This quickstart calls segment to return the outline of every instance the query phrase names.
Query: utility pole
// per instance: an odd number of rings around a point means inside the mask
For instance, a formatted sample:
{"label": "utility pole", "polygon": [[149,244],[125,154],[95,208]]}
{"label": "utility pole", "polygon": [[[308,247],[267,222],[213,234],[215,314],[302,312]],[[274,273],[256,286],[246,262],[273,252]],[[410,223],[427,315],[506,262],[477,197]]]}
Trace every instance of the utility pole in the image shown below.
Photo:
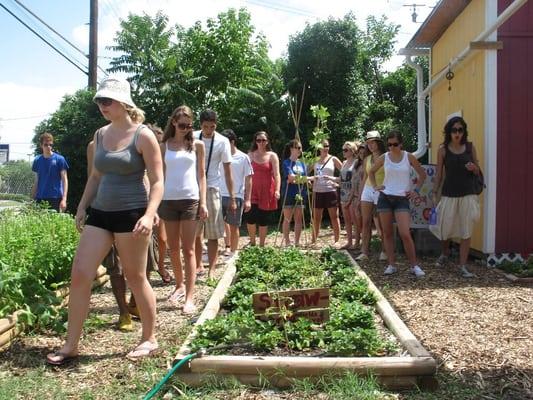
{"label": "utility pole", "polygon": [[89,57],[88,80],[88,87],[96,90],[97,80],[98,42],[98,0],[90,0],[90,22],[89,45]]}

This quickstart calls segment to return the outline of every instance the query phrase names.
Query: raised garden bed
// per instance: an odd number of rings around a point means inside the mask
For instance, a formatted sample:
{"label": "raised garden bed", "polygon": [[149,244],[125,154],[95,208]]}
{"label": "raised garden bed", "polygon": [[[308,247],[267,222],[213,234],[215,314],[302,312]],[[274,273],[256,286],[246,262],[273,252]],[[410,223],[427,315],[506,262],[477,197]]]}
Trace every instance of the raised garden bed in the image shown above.
{"label": "raised garden bed", "polygon": [[[330,250],[312,255],[299,265],[292,264],[298,261],[297,250],[284,251],[251,249],[244,252],[236,264],[230,263],[206,307],[197,322],[195,328],[176,356],[176,363],[201,347],[226,347],[226,355],[209,355],[193,359],[178,369],[177,378],[192,386],[200,385],[213,380],[234,378],[245,384],[284,387],[290,386],[294,379],[308,378],[313,379],[332,374],[342,374],[348,371],[363,375],[373,374],[386,388],[400,388],[435,385],[436,362],[404,324],[369,278],[346,253],[338,253]],[[251,292],[282,290],[290,288],[273,284],[286,279],[289,285],[291,276],[301,279],[301,287],[319,287],[329,284],[332,297],[330,308],[331,320],[318,326],[305,320],[275,322],[261,322],[250,318],[250,311],[239,311],[235,306],[248,301],[251,309]],[[387,340],[379,337],[374,323],[369,321],[367,311],[372,305],[404,350],[404,354],[396,356]],[[254,261],[257,265],[256,274],[271,280],[247,281],[253,274]],[[273,264],[279,268],[280,259],[291,268],[269,272],[268,268]],[[305,333],[303,338],[293,335],[302,326]],[[220,313],[229,317],[226,321],[216,315]],[[355,326],[355,319],[360,319],[362,326]],[[227,349],[235,346],[238,350],[230,353]],[[242,349],[243,345],[248,348],[244,355]],[[323,274],[316,274],[323,267]]]}

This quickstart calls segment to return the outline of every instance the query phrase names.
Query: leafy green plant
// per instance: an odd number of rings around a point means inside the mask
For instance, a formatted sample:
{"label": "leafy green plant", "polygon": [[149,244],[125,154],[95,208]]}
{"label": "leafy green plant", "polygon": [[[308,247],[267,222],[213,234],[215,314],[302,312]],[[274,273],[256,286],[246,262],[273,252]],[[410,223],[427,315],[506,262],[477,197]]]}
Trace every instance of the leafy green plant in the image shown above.
{"label": "leafy green plant", "polygon": [[516,261],[510,262],[512,261],[506,261],[497,266],[498,268],[506,272],[517,276],[518,277],[533,277],[533,257],[529,257],[525,262]]}
{"label": "leafy green plant", "polygon": [[[225,345],[240,345],[244,343],[254,351],[269,352],[276,348],[285,348],[291,351],[307,351],[311,349],[323,349],[329,353],[346,355],[381,354],[387,352],[388,344],[380,338],[375,328],[372,307],[376,301],[375,297],[369,290],[365,281],[357,277],[347,256],[331,248],[324,249],[319,257],[301,252],[297,249],[286,249],[282,251],[272,248],[250,247],[241,252],[236,262],[237,272],[236,279],[230,288],[223,302],[223,311],[214,319],[206,322],[198,327],[197,335],[191,344],[193,351],[202,348]],[[280,307],[272,311],[276,313],[276,321],[265,321],[256,319],[252,310],[252,294],[258,292],[270,292],[311,287],[330,287],[330,320],[321,325],[314,324],[310,320],[302,318],[295,319],[292,311],[284,300],[280,298]]]}
{"label": "leafy green plant", "polygon": [[20,309],[19,320],[24,325],[35,327],[50,327],[62,330],[61,313],[59,306],[61,300],[55,295],[55,289],[68,281],[72,262],[79,236],[70,215],[47,211],[35,206],[28,206],[15,211],[7,210],[0,213],[0,319]]}

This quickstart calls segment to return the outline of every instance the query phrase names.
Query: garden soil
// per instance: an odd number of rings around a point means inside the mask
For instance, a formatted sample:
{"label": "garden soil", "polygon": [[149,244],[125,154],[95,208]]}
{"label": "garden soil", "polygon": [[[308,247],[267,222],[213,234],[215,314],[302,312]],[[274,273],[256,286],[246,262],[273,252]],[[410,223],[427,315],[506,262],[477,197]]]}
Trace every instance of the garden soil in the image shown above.
{"label": "garden soil", "polygon": [[[385,265],[374,256],[367,262],[362,262],[361,266],[387,298],[410,329],[437,360],[440,375],[451,376],[460,380],[466,386],[480,389],[484,399],[533,399],[533,288],[514,285],[492,270],[473,261],[470,269],[477,275],[472,279],[463,279],[452,265],[441,268],[434,266],[435,258],[423,259],[421,264],[427,275],[422,279],[416,280],[401,256],[398,274],[385,277],[382,273]],[[123,333],[116,330],[117,308],[108,283],[93,294],[89,319],[80,346],[80,365],[59,369],[51,369],[49,374],[55,374],[56,384],[68,388],[75,384],[79,391],[88,390],[94,393],[103,392],[102,388],[109,385],[123,385],[126,393],[129,386],[138,390],[139,380],[135,375],[137,366],[123,357],[138,343],[140,336],[140,323],[136,320],[134,333]],[[193,319],[183,315],[180,309],[166,300],[172,289],[171,285],[164,285],[157,274],[152,273],[152,282],[157,298],[158,315],[157,330],[161,351],[150,361],[158,367],[153,370],[161,374],[161,367],[169,367],[181,344],[190,332]],[[55,334],[24,335],[0,354],[0,370],[2,374],[21,375],[44,366],[45,354],[61,345],[63,339]],[[221,393],[220,399],[298,399],[298,394],[262,390],[241,389],[238,394]],[[201,309],[214,289],[203,279],[198,282],[196,300]],[[332,236],[330,230],[323,230],[316,249],[330,244]],[[408,399],[409,395],[400,393],[387,398]],[[221,276],[223,269],[223,264],[217,270],[217,278]],[[270,236],[267,240],[273,245],[276,236]],[[48,398],[44,395],[36,394],[36,398]],[[247,238],[242,238],[242,244],[247,243]],[[277,244],[282,240],[278,235]]]}

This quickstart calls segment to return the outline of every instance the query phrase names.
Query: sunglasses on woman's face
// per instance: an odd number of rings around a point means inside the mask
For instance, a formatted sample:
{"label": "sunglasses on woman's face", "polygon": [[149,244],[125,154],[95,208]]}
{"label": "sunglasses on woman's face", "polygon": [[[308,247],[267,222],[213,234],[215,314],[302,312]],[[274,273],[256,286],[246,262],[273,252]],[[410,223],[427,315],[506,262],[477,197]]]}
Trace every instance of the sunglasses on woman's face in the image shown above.
{"label": "sunglasses on woman's face", "polygon": [[105,106],[109,106],[113,103],[113,99],[109,98],[101,97],[103,98],[99,98],[95,99],[95,100],[98,105]]}
{"label": "sunglasses on woman's face", "polygon": [[351,150],[347,148],[343,148],[342,150],[343,152],[347,152]]}
{"label": "sunglasses on woman's face", "polygon": [[464,129],[463,127],[459,127],[459,128],[454,127],[451,129],[451,133],[455,133],[462,134],[464,133]]}
{"label": "sunglasses on woman's face", "polygon": [[387,143],[388,147],[397,147],[401,144],[398,142],[389,142]]}
{"label": "sunglasses on woman's face", "polygon": [[256,143],[265,143],[269,140],[266,139],[256,139]]}
{"label": "sunglasses on woman's face", "polygon": [[177,123],[176,125],[178,129],[183,130],[188,130],[192,129],[192,125],[187,123]]}
{"label": "sunglasses on woman's face", "polygon": [[293,147],[293,149],[300,150],[302,150],[302,147]]}

